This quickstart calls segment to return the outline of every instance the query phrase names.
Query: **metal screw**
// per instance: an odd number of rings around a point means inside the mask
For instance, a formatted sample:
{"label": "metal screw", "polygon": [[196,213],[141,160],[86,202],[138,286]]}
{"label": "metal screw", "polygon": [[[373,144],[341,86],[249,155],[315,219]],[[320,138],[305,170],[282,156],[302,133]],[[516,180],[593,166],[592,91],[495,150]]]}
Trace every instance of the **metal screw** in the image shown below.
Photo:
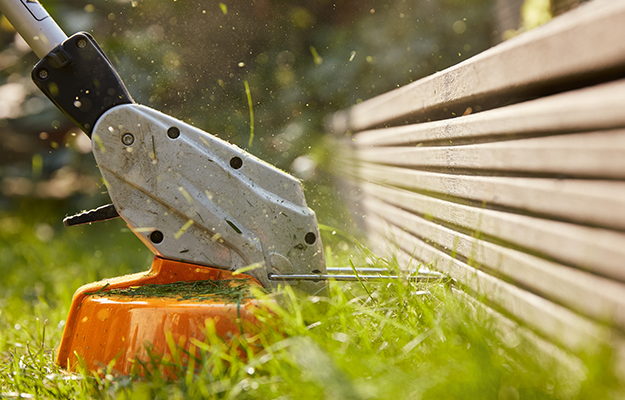
{"label": "metal screw", "polygon": [[49,75],[48,71],[45,69],[43,68],[39,70],[38,73],[39,78],[43,80],[47,79]]}
{"label": "metal screw", "polygon": [[238,169],[242,167],[243,163],[242,159],[238,157],[234,156],[230,161],[230,166],[234,169]]}
{"label": "metal screw", "polygon": [[122,143],[127,146],[129,146],[133,144],[135,139],[134,140],[134,136],[130,133],[125,133],[122,137]]}
{"label": "metal screw", "polygon": [[83,38],[81,38],[77,40],[76,44],[78,48],[83,49],[87,46],[87,40]]}
{"label": "metal screw", "polygon": [[167,130],[167,134],[169,138],[174,139],[178,138],[180,135],[180,130],[176,127],[171,127]]}

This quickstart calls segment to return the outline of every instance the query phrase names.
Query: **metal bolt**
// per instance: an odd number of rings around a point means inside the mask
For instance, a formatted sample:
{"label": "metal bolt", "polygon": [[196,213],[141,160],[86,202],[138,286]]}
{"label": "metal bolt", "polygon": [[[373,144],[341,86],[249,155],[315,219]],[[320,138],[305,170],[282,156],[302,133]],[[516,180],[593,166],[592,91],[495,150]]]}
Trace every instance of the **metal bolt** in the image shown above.
{"label": "metal bolt", "polygon": [[48,71],[45,69],[43,68],[39,70],[38,73],[39,78],[43,80],[47,79],[49,75]]}
{"label": "metal bolt", "polygon": [[180,135],[180,130],[176,127],[171,127],[167,130],[167,134],[169,138],[174,139],[178,138]]}
{"label": "metal bolt", "polygon": [[87,40],[83,38],[81,38],[77,40],[76,44],[78,48],[83,49],[87,46]]}
{"label": "metal bolt", "polygon": [[129,146],[133,144],[134,142],[134,136],[130,133],[125,133],[122,137],[122,142],[124,145]]}

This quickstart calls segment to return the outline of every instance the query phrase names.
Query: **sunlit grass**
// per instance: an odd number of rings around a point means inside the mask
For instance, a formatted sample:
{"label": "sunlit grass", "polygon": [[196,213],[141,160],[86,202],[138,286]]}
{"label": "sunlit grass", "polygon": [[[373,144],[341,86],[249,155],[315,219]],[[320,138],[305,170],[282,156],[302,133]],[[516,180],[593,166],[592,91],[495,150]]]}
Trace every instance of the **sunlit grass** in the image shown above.
{"label": "sunlit grass", "polygon": [[[268,294],[259,291],[254,295],[267,298],[270,310],[258,312],[258,317],[267,329],[253,337],[225,343],[207,324],[207,341],[190,343],[198,350],[194,357],[171,341],[168,358],[163,359],[155,353],[151,361],[138,364],[135,375],[116,376],[113,366],[99,374],[84,370],[70,374],[53,364],[53,351],[58,346],[73,291],[80,285],[97,279],[148,269],[150,256],[118,220],[98,226],[64,230],[52,223],[46,235],[33,222],[38,216],[0,213],[0,360],[0,397],[73,398],[151,399],[156,398],[268,398],[317,399],[419,398],[428,399],[609,398],[618,387],[606,368],[610,354],[598,356],[576,370],[547,355],[529,351],[522,336],[511,340],[498,334],[491,316],[454,294],[446,281],[421,283],[407,281],[330,283],[327,296],[302,296],[287,287]],[[351,239],[322,230],[330,263],[336,266],[369,265],[398,269],[396,262],[378,259]]]}

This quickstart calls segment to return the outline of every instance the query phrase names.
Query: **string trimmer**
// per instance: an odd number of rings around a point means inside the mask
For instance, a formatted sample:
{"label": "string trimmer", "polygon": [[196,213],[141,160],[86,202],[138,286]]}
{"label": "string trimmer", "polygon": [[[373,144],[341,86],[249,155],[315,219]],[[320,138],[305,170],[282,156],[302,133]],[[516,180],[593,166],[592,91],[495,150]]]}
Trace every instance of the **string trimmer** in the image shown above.
{"label": "string trimmer", "polygon": [[[80,287],[74,296],[56,362],[71,369],[81,358],[90,369],[105,366],[114,360],[116,371],[129,373],[135,359],[145,356],[148,348],[158,353],[166,353],[171,341],[204,340],[207,320],[224,339],[240,334],[243,327],[259,324],[253,314],[260,302],[240,294],[244,285],[255,285],[270,289],[282,284],[296,285],[297,289],[310,294],[323,292],[327,279],[350,280],[379,278],[383,269],[361,270],[362,276],[342,274],[352,269],[327,269],[315,213],[307,207],[300,181],[237,147],[186,123],[135,102],[104,52],[89,33],[79,32],[68,38],[37,0],[0,0],[1,11],[41,60],[32,69],[32,78],[41,91],[92,140],[92,150],[113,203],[66,218],[66,227],[121,217],[155,256],[149,272],[114,278]],[[166,291],[175,289],[175,296],[150,296],[150,290]]]}

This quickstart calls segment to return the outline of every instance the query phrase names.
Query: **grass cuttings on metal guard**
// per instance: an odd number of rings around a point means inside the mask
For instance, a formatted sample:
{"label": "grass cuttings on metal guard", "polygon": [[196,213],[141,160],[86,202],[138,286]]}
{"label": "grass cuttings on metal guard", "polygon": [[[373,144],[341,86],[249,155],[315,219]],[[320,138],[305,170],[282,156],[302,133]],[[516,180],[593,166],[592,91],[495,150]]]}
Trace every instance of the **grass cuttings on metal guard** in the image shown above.
{"label": "grass cuttings on metal guard", "polygon": [[233,279],[218,280],[183,281],[167,284],[148,284],[140,286],[134,286],[123,289],[113,289],[106,291],[96,292],[91,294],[99,297],[110,296],[166,298],[173,298],[179,301],[188,300],[196,301],[217,300],[229,301],[238,303],[244,300],[252,297],[249,288],[249,284],[243,280]]}

